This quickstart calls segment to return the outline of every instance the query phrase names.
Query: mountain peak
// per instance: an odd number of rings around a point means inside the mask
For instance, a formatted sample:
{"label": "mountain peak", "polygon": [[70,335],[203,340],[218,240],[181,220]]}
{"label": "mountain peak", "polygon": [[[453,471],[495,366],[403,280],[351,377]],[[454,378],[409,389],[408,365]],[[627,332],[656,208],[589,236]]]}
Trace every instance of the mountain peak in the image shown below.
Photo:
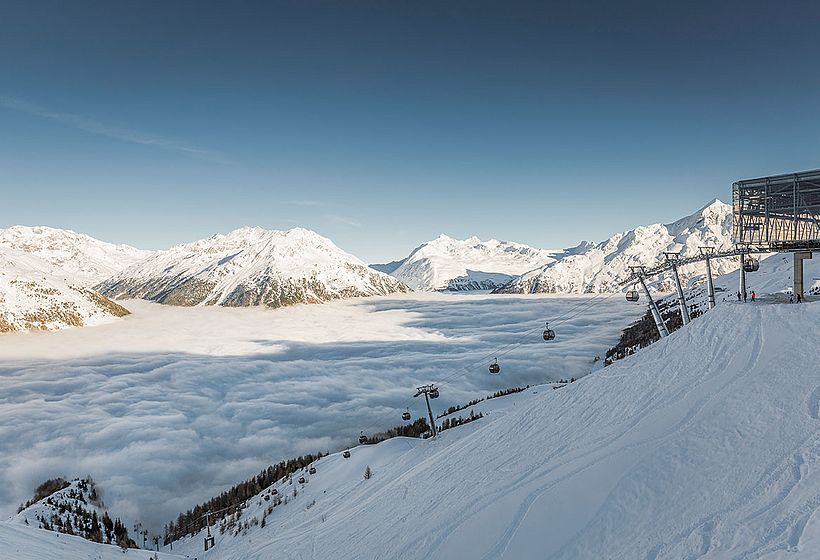
{"label": "mountain peak", "polygon": [[[569,251],[558,261],[523,275],[506,286],[501,290],[508,293],[576,293],[620,291],[621,283],[631,275],[630,266],[637,265],[651,267],[660,263],[664,252],[675,252],[685,256],[698,255],[700,246],[714,246],[719,250],[732,248],[731,227],[731,206],[715,199],[696,212],[669,224],[655,224],[637,227],[632,230],[616,234],[595,245],[581,245]],[[717,259],[711,264],[716,275],[727,273],[738,266],[734,259]],[[680,271],[683,282],[703,276],[704,265],[694,264]],[[666,272],[656,279],[653,287],[663,291],[671,290],[672,280]]]}
{"label": "mountain peak", "polygon": [[16,250],[40,258],[47,267],[46,271],[56,276],[70,277],[73,282],[88,286],[94,285],[151,254],[151,251],[142,250],[126,245],[117,245],[101,241],[88,235],[69,230],[54,228],[46,226],[31,226],[17,225],[0,231],[0,247]]}
{"label": "mountain peak", "polygon": [[176,246],[167,251],[160,252],[103,283],[100,290],[112,297],[136,297],[169,304],[189,306],[198,305],[247,306],[262,305],[276,307],[297,303],[319,303],[328,300],[408,291],[407,287],[389,276],[367,267],[362,261],[338,248],[331,240],[305,228],[294,228],[284,231],[249,226],[237,229],[224,236],[216,236]]}
{"label": "mountain peak", "polygon": [[441,233],[437,238],[418,247],[396,266],[379,267],[413,288],[426,291],[445,290],[463,291],[468,290],[492,290],[508,282],[515,276],[554,261],[555,252],[511,242],[493,240],[483,241],[475,235],[461,241]]}

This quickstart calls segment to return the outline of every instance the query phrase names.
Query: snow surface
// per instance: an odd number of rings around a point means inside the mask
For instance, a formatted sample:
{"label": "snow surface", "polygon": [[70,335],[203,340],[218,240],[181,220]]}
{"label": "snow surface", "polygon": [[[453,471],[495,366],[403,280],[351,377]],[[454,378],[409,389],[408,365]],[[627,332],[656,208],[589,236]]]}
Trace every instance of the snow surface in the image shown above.
{"label": "snow surface", "polygon": [[494,240],[482,241],[475,236],[461,241],[441,234],[437,239],[424,243],[403,260],[373,267],[391,274],[415,290],[429,291],[446,290],[458,291],[479,290],[490,290],[505,284],[516,276],[555,261],[555,255],[561,251],[538,249],[512,242]]}
{"label": "snow surface", "polygon": [[[760,258],[760,269],[753,273],[746,273],[747,292],[756,291],[764,298],[771,295],[792,293],[793,287],[793,253],[777,253]],[[804,271],[803,275],[804,285],[804,292],[809,296],[813,290],[820,295],[820,252],[815,252],[812,259],[803,260]],[[715,289],[724,288],[727,296],[731,298],[739,290],[739,269],[723,276],[715,281]]]}
{"label": "snow surface", "polygon": [[0,246],[0,336],[8,336],[2,333],[34,329],[45,330],[63,329],[78,326],[93,326],[115,321],[117,316],[107,301],[89,288],[79,286],[68,280],[54,274],[52,265],[33,254]]}
{"label": "snow surface", "polygon": [[[732,206],[715,200],[693,214],[670,224],[654,224],[619,233],[596,245],[582,245],[568,252],[557,261],[526,273],[498,290],[504,293],[588,293],[618,291],[619,285],[631,275],[630,266],[652,267],[664,261],[664,252],[676,253],[684,257],[698,255],[700,246],[713,246],[719,251],[732,249]],[[718,276],[729,272],[740,266],[738,257],[712,260],[713,275]],[[681,282],[701,278],[705,273],[705,263],[694,263],[680,267]],[[650,288],[660,291],[671,291],[674,287],[672,272],[665,272],[651,281]]]}
{"label": "snow surface", "polygon": [[22,525],[4,523],[0,522],[0,556],[5,560],[152,560],[156,557],[160,560],[179,560],[186,557],[162,552],[158,553],[147,550],[128,549],[124,551],[117,546],[94,543],[76,536],[66,535]]}
{"label": "snow surface", "polygon": [[[308,452],[331,451],[353,443],[361,430],[376,432],[401,424],[400,412],[409,406],[416,415],[424,404],[411,397],[419,384],[448,379],[435,406],[438,411],[510,386],[581,375],[591,370],[593,356],[603,355],[625,326],[645,311],[616,296],[597,306],[594,316],[576,314],[589,296],[501,296],[418,293],[275,309],[165,306],[142,301],[124,301],[133,313],[120,321],[98,327],[48,333],[11,334],[0,338],[0,478],[0,513],[11,514],[43,479],[92,475],[112,512],[131,521],[140,520],[155,530],[184,510],[253,475],[270,464]],[[523,341],[516,351],[500,356],[502,376],[490,376],[487,352]],[[556,327],[558,338],[548,347],[541,339],[542,320],[566,316]]]}
{"label": "snow surface", "polygon": [[338,298],[380,295],[410,290],[390,276],[371,269],[357,258],[341,250],[328,239],[302,227],[279,231],[245,226],[226,235],[219,234],[191,243],[177,245],[166,251],[158,252],[101,284],[100,291],[112,297],[139,297],[167,303],[186,305],[217,305],[244,306],[264,304],[273,307],[295,303],[316,303]]}
{"label": "snow surface", "polygon": [[126,245],[117,245],[101,241],[87,235],[77,233],[73,231],[42,226],[15,226],[0,230],[0,247],[5,247],[34,255],[49,265],[48,272],[73,284],[83,286],[93,286],[152,254],[151,251],[142,250]]}
{"label": "snow surface", "polygon": [[[175,543],[175,548],[211,560],[251,560],[271,558],[467,558],[816,559],[820,542],[820,349],[817,343],[820,303],[793,305],[725,303],[658,343],[595,374],[560,389],[540,387],[492,402],[479,421],[446,431],[433,441],[398,438],[377,445],[356,447],[347,461],[338,453],[316,462],[317,472],[303,484],[278,484],[289,501],[270,510],[264,528],[251,523],[237,534],[216,532],[216,547],[203,555],[201,535]],[[262,519],[267,503],[260,497],[251,500],[239,523]],[[362,476],[368,464],[375,475],[367,481]]]}

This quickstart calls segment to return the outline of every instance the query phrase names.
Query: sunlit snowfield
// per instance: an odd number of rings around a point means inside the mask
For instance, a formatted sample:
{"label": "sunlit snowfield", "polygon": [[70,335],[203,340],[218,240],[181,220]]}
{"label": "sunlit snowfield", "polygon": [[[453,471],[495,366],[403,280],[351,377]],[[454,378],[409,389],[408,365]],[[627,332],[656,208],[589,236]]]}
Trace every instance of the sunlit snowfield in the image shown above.
{"label": "sunlit snowfield", "polygon": [[[626,303],[620,295],[608,298],[572,297],[415,294],[279,309],[178,308],[126,300],[125,304],[134,314],[114,324],[60,332],[0,335],[0,493],[0,514],[11,514],[41,480],[58,475],[70,477],[90,474],[99,482],[107,505],[117,514],[147,522],[156,529],[180,512],[277,461],[307,452],[331,451],[353,443],[360,430],[370,433],[401,424],[400,413],[409,405],[415,417],[423,412],[423,401],[411,398],[417,385],[441,381],[441,398],[433,402],[438,410],[503,388],[583,375],[593,368],[592,360],[615,342],[621,329],[642,314],[645,306]],[[548,344],[541,340],[543,321],[552,319],[557,339]],[[486,357],[499,353],[502,375],[489,376]]]}

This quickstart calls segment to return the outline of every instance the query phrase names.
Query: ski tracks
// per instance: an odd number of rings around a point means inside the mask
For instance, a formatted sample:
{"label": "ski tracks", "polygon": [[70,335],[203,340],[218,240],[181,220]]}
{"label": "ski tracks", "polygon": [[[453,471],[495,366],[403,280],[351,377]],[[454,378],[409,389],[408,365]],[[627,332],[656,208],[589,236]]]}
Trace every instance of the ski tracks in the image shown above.
{"label": "ski tracks", "polygon": [[814,390],[809,396],[807,403],[810,417],[816,420],[820,420],[820,385],[814,389]]}

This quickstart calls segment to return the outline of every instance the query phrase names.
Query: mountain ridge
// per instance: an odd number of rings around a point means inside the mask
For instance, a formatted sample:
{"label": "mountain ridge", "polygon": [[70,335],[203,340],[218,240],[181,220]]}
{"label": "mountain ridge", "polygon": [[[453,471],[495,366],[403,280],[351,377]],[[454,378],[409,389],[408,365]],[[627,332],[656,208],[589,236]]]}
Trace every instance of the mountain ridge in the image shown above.
{"label": "mountain ridge", "polygon": [[253,306],[279,307],[296,303],[317,303],[337,299],[407,292],[409,288],[390,276],[369,268],[364,262],[337,247],[332,241],[308,229],[268,230],[257,227],[243,227],[226,234],[218,234],[189,243],[178,244],[165,251],[157,252],[100,284],[100,292],[115,298],[141,298],[168,304],[189,306],[196,305]]}
{"label": "mountain ridge", "polygon": [[0,333],[37,330],[56,330],[65,328],[96,325],[111,321],[129,314],[128,310],[108,299],[92,289],[85,286],[74,284],[62,277],[53,274],[53,265],[32,254],[0,245]]}
{"label": "mountain ridge", "polygon": [[405,258],[391,263],[371,265],[375,269],[387,272],[415,290],[430,291],[457,291],[490,290],[502,286],[518,275],[554,260],[559,251],[534,248],[520,243],[492,239],[484,241],[475,236],[463,240],[455,239],[442,233],[436,238],[419,245]]}
{"label": "mountain ridge", "polygon": [[[650,224],[614,234],[607,239],[596,244],[583,243],[554,262],[528,272],[497,289],[494,293],[595,293],[620,291],[622,282],[631,275],[630,266],[652,267],[662,262],[664,252],[677,253],[684,257],[698,254],[700,246],[713,246],[719,251],[733,248],[732,233],[732,206],[715,199],[694,213],[667,224]],[[681,281],[685,284],[691,281],[697,281],[705,274],[705,263],[694,263],[680,267]],[[729,272],[740,266],[737,257],[712,260],[713,275],[718,276]],[[660,291],[673,290],[674,282],[671,272],[666,272],[648,282],[651,288]]]}
{"label": "mountain ridge", "polygon": [[150,255],[152,251],[143,250],[124,244],[112,244],[72,230],[55,228],[47,226],[28,226],[19,225],[0,230],[0,246],[16,250],[33,255],[50,265],[49,272],[56,276],[61,276],[75,284],[86,286],[92,286]]}

